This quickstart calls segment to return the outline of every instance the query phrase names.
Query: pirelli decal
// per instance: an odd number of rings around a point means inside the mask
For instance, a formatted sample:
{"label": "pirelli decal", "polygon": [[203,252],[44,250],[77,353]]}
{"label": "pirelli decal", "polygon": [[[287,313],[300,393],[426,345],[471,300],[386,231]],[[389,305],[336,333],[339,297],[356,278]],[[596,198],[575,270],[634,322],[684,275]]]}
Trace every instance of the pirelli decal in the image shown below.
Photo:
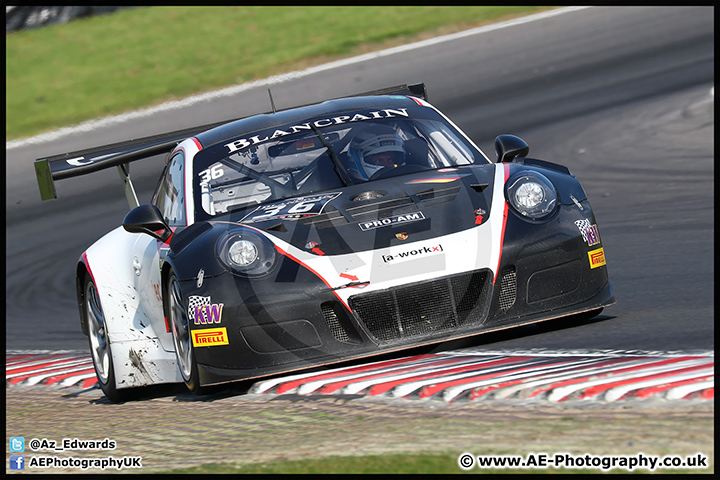
{"label": "pirelli decal", "polygon": [[221,328],[203,329],[193,330],[192,335],[193,347],[200,347],[224,345],[229,345],[227,331],[226,327],[219,327]]}
{"label": "pirelli decal", "polygon": [[603,248],[601,248],[594,250],[588,252],[588,255],[591,269],[601,266],[606,265],[605,257]]}

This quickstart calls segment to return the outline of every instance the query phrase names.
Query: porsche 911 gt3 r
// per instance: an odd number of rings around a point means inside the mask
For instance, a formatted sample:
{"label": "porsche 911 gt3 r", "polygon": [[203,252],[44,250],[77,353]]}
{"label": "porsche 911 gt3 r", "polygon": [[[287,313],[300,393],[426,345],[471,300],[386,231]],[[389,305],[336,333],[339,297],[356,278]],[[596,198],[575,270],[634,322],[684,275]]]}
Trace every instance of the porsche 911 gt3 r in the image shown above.
{"label": "porsche 911 gt3 r", "polygon": [[[110,400],[126,399],[136,386],[182,382],[197,394],[209,386],[349,360],[574,314],[595,315],[615,301],[596,220],[582,187],[565,166],[526,157],[530,148],[518,136],[500,135],[496,138],[497,162],[493,162],[443,114],[427,102],[424,84],[399,86],[356,96],[35,160],[42,199],[55,198],[54,180],[118,166],[131,208],[122,225],[88,247],[77,263],[77,293],[83,331],[87,335],[100,386]],[[127,163],[165,152],[170,152],[150,204],[138,205]]]}

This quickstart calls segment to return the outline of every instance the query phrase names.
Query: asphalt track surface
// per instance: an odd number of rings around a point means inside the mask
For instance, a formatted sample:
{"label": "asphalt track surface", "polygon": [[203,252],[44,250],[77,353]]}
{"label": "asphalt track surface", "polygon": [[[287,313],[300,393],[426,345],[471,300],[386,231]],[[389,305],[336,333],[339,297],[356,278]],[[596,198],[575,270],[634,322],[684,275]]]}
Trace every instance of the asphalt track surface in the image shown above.
{"label": "asphalt track surface", "polygon": [[[473,138],[490,158],[494,158],[493,138],[500,133],[518,134],[529,143],[533,157],[564,164],[580,179],[595,211],[617,302],[593,320],[574,325],[558,322],[479,336],[449,348],[468,346],[492,349],[596,349],[630,351],[701,352],[713,351],[714,109],[714,32],[712,7],[616,7],[582,9],[556,16],[324,70],[271,84],[278,109],[401,83],[426,82],[431,100]],[[86,350],[87,341],[80,331],[74,288],[74,265],[85,248],[121,222],[128,209],[115,169],[57,182],[58,200],[40,203],[32,162],[41,157],[270,110],[266,85],[258,85],[230,97],[224,96],[61,137],[51,142],[31,143],[6,150],[6,350]],[[131,172],[142,204],[148,201],[165,158],[160,156],[132,165]]]}
{"label": "asphalt track surface", "polygon": [[[451,117],[492,157],[494,136],[514,132],[529,141],[532,156],[564,164],[581,180],[595,211],[618,303],[581,325],[557,321],[485,335],[440,347],[433,353],[443,362],[487,360],[484,356],[501,355],[497,362],[515,362],[526,356],[540,368],[561,368],[552,375],[605,367],[616,360],[633,369],[675,362],[672,376],[713,367],[714,309],[713,292],[714,144],[714,33],[712,8],[621,8],[585,8],[557,16],[308,73],[272,81],[273,98],[279,108],[401,83],[425,81],[432,102]],[[69,373],[42,388],[7,385],[7,435],[91,439],[109,436],[118,442],[117,455],[141,455],[145,472],[218,462],[252,463],[333,455],[362,455],[410,452],[559,452],[606,454],[690,455],[700,451],[714,459],[712,399],[714,388],[695,390],[701,401],[665,402],[672,390],[665,388],[661,402],[645,397],[666,384],[631,383],[614,373],[612,387],[595,383],[553,403],[484,402],[486,388],[478,377],[464,395],[470,401],[424,402],[389,396],[302,395],[302,390],[325,379],[319,391],[341,385],[349,389],[366,379],[322,370],[298,385],[298,395],[291,394],[298,378],[272,379],[253,384],[251,392],[236,396],[237,389],[211,399],[191,396],[181,384],[172,394],[111,406],[98,389],[54,389]],[[74,264],[84,248],[120,223],[128,208],[114,170],[57,183],[59,200],[40,203],[32,165],[34,158],[269,110],[266,85],[260,84],[231,96],[223,95],[123,121],[100,123],[92,129],[7,149],[6,175],[6,350],[69,350],[79,353],[88,371],[88,346],[81,332],[74,297]],[[131,166],[141,202],[148,201],[164,159],[159,157]],[[572,398],[596,394],[647,398],[639,409]],[[495,395],[509,395],[520,386],[545,389],[552,385],[517,385],[514,365],[505,383],[493,386]],[[579,384],[577,376],[561,386],[554,381],[550,393]],[[375,375],[377,366],[360,366],[361,373]],[[177,455],[178,440],[194,446]],[[82,452],[82,456],[106,457],[109,452]],[[72,451],[53,453],[56,457],[81,456]],[[652,368],[653,381],[668,373]],[[392,378],[370,388],[385,388]],[[445,392],[464,387],[453,382]],[[51,470],[77,473],[77,468]],[[455,369],[475,368],[464,363]],[[415,359],[407,368],[419,368]]]}

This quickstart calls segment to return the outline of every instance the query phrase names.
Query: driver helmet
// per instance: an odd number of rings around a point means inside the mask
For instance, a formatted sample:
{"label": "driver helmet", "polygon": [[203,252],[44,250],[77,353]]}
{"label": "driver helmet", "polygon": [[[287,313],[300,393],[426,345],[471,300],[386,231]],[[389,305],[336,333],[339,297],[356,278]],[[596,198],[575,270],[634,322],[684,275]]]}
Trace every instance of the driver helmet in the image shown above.
{"label": "driver helmet", "polygon": [[350,145],[350,151],[355,161],[360,167],[364,177],[368,179],[378,171],[386,167],[396,167],[404,164],[406,151],[403,146],[403,139],[389,126],[376,125],[364,129],[354,137]]}

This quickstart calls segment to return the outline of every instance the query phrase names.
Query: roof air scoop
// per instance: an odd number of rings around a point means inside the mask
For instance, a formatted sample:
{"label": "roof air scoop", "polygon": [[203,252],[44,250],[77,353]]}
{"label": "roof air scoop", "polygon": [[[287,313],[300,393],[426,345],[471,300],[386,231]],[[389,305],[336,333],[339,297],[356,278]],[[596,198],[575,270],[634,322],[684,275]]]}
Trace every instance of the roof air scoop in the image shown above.
{"label": "roof air scoop", "polygon": [[359,194],[355,196],[350,200],[357,202],[374,199],[376,198],[380,198],[386,195],[386,192],[378,191],[368,191]]}

